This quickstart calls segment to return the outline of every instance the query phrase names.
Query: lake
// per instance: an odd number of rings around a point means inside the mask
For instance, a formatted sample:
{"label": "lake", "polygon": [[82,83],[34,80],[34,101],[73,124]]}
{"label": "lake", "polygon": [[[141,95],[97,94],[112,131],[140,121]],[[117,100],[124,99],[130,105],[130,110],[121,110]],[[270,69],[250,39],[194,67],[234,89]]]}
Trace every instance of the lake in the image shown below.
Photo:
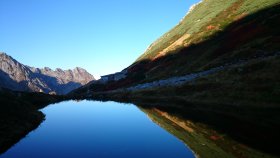
{"label": "lake", "polygon": [[173,157],[180,158],[191,158],[195,157],[193,153],[184,142],[168,132],[157,124],[141,109],[131,104],[124,104],[113,102],[82,101],[78,102],[72,101],[68,101],[49,106],[41,111],[46,115],[46,120],[35,130],[30,133],[18,143],[1,156],[1,158],[31,158],[36,157],[45,158],[59,158],[63,157],[72,158],[77,157],[90,158],[94,157],[99,158],[114,158],[119,157],[126,158],[146,158],[153,157],[169,158]]}

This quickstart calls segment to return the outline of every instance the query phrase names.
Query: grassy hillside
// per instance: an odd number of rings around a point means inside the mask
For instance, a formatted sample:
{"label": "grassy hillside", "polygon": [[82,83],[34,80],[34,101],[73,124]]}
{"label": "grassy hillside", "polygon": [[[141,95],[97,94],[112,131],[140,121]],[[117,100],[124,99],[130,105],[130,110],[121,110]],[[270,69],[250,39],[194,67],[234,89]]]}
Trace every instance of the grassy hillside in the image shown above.
{"label": "grassy hillside", "polygon": [[[206,1],[202,3],[197,4],[188,14],[180,23],[171,30],[165,34],[159,39],[151,45],[145,53],[136,60],[139,61],[147,59],[153,59],[158,53],[166,48],[171,44],[173,43],[185,34],[189,34],[192,35],[202,30],[202,27],[221,12],[222,11],[229,7],[236,0],[229,0],[225,1],[221,0],[209,0],[211,1]],[[208,8],[211,7],[211,10]],[[183,44],[179,45],[182,46]],[[186,41],[183,42],[186,43]]]}
{"label": "grassy hillside", "polygon": [[[94,84],[75,90],[76,94],[80,94],[90,90],[95,91],[106,91],[135,85],[142,83],[193,73],[210,69],[218,66],[222,66],[235,63],[242,61],[248,61],[273,55],[280,51],[280,31],[279,27],[280,23],[280,0],[204,0],[195,7],[179,24],[150,46],[150,48],[134,63],[128,69],[128,74],[127,78],[116,82],[111,82],[105,85],[99,84]],[[273,74],[270,69],[264,69],[265,72]],[[265,81],[264,77],[261,81]],[[250,82],[249,78],[246,82]],[[275,60],[279,60],[277,57]]]}
{"label": "grassy hillside", "polygon": [[[276,52],[280,50],[279,41],[280,30],[278,28],[280,19],[279,10],[279,1],[273,0],[251,1],[247,0],[239,0],[233,3],[229,0],[223,2],[229,2],[224,4],[222,2],[209,0],[201,3],[190,13],[186,17],[182,22],[153,46],[129,68],[131,75],[140,73],[144,76],[142,82],[156,80],[173,76],[178,76],[208,69],[214,67],[241,60],[253,58],[260,55],[265,55]],[[210,6],[216,6],[226,7],[219,12],[219,10],[211,7],[205,10],[200,9],[203,5]],[[193,24],[198,19],[204,23]],[[207,12],[214,12],[213,17],[209,17],[204,15],[213,15]],[[173,41],[180,40],[174,45]],[[182,36],[186,37],[182,43]],[[197,18],[192,18],[193,13]],[[190,36],[183,36],[188,33]],[[191,24],[189,28],[187,24]],[[185,31],[187,33],[181,33]]]}
{"label": "grassy hillside", "polygon": [[[176,98],[188,102],[240,106],[277,106],[280,102],[279,82],[280,60],[279,56],[280,48],[280,0],[205,0],[200,3],[174,28],[163,36],[157,41],[133,64],[128,69],[128,74],[127,78],[116,82],[110,82],[106,84],[93,84],[75,91],[76,94],[82,95],[89,91],[98,92],[103,92],[135,85],[176,76],[180,76],[210,69],[215,67],[229,65],[246,61],[244,64],[237,64],[236,68],[227,69],[216,74],[208,76],[194,82],[179,86],[139,91],[122,94],[109,94],[118,97],[125,97],[133,99],[172,99]],[[172,52],[167,50],[172,48]]]}
{"label": "grassy hillside", "polygon": [[280,2],[277,0],[220,0],[203,0],[203,1],[194,6],[192,10],[184,17],[180,23],[171,30],[165,34],[150,46],[146,52],[141,56],[137,60],[137,62],[144,60],[152,60],[156,57],[165,49],[185,35],[188,34],[190,36],[180,43],[176,44],[175,48],[166,51],[164,55],[166,54],[178,52],[181,49],[200,42],[206,39],[213,34],[218,32],[226,28],[229,24],[242,18],[248,15],[253,14],[258,11],[265,8],[270,7]]}

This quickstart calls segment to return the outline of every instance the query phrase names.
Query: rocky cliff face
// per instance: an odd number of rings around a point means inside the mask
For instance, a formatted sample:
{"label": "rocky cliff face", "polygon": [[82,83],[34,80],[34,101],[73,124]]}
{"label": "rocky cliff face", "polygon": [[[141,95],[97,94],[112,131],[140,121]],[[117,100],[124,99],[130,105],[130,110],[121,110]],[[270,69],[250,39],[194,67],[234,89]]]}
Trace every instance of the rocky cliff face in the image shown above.
{"label": "rocky cliff face", "polygon": [[65,94],[83,85],[84,85],[93,80],[95,80],[93,76],[84,69],[78,67],[72,70],[65,70],[59,69],[53,70],[46,67],[42,69],[27,66],[20,63],[11,57],[4,53],[0,53],[0,86],[6,88],[18,91],[42,92],[46,93]]}

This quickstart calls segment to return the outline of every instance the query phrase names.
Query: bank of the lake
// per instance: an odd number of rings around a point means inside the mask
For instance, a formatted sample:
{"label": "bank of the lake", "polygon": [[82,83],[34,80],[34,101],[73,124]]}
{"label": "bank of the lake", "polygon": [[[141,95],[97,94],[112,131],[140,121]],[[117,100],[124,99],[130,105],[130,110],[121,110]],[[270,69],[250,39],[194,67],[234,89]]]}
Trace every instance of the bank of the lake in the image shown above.
{"label": "bank of the lake", "polygon": [[0,154],[6,151],[24,137],[31,131],[35,129],[44,121],[45,115],[38,110],[52,103],[57,102],[63,100],[63,96],[53,96],[41,93],[34,93],[16,92],[5,89],[1,89],[0,92]]}

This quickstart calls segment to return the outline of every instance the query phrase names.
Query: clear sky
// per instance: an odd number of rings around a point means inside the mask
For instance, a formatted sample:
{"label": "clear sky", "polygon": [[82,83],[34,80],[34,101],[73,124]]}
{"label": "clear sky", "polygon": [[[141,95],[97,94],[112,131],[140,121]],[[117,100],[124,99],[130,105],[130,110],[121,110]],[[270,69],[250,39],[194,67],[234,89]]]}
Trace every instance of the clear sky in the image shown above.
{"label": "clear sky", "polygon": [[68,69],[71,69],[77,66],[85,68],[96,77],[120,71],[130,65],[139,56],[143,53],[150,44],[178,23],[185,15],[191,5],[198,2],[200,0],[0,0],[0,51],[5,52],[24,64],[40,68],[44,67]]}

